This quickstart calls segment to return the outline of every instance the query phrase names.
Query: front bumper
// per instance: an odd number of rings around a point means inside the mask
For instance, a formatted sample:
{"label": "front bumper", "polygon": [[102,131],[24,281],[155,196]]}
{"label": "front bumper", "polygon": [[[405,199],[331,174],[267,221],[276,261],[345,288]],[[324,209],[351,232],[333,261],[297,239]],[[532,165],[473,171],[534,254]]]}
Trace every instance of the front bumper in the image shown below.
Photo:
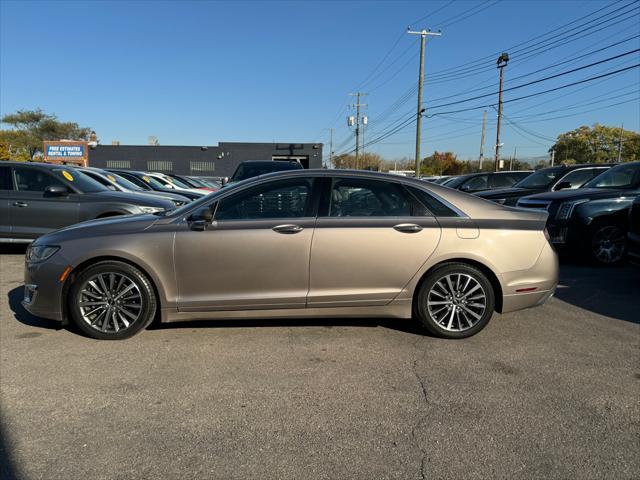
{"label": "front bumper", "polygon": [[33,315],[40,317],[65,322],[65,314],[63,306],[63,293],[64,281],[60,280],[61,276],[69,264],[61,253],[57,252],[52,258],[44,262],[31,264],[25,261],[24,274],[24,297],[21,303],[26,310]]}

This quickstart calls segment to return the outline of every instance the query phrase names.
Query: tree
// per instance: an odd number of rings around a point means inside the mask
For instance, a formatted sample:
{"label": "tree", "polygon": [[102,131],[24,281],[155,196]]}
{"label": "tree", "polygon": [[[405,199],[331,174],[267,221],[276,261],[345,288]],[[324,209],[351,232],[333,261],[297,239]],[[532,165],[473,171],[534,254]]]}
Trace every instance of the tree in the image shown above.
{"label": "tree", "polygon": [[333,161],[335,168],[342,169],[356,169],[354,168],[369,170],[380,171],[384,169],[386,165],[385,161],[378,153],[367,153],[359,155],[357,164],[356,166],[355,155],[342,155],[334,157]]}
{"label": "tree", "polygon": [[[618,156],[618,149],[621,131],[620,127],[613,127],[596,124],[592,127],[582,126],[576,129],[559,135],[556,142],[549,151],[555,150],[555,158],[557,163],[568,163],[572,161],[576,163],[602,163],[616,161]],[[621,160],[626,161],[632,161],[640,159],[640,133],[624,130],[622,134],[622,143]]]}
{"label": "tree", "polygon": [[0,144],[4,145],[0,150],[4,152],[6,148],[9,152],[13,160],[15,156],[30,160],[36,151],[41,149],[43,140],[59,140],[63,139],[76,140],[88,140],[92,130],[87,127],[80,127],[76,122],[60,122],[55,115],[47,114],[38,108],[37,110],[20,110],[15,113],[6,115],[2,118],[1,122],[14,128],[0,131]]}
{"label": "tree", "polygon": [[421,174],[432,175],[458,175],[464,173],[466,168],[465,162],[459,161],[453,152],[441,152],[435,151],[432,155],[422,160],[420,168]]}

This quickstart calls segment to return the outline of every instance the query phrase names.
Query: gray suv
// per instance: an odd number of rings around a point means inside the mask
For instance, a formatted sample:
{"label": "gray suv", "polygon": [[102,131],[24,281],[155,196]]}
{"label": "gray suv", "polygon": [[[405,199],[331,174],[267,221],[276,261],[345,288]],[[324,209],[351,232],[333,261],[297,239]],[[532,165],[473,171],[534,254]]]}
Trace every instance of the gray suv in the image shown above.
{"label": "gray suv", "polygon": [[104,186],[70,166],[38,163],[0,162],[0,242],[29,242],[40,236],[57,229],[87,220],[129,214],[152,213],[174,209],[174,204],[170,201],[130,192],[119,192],[111,191]]}

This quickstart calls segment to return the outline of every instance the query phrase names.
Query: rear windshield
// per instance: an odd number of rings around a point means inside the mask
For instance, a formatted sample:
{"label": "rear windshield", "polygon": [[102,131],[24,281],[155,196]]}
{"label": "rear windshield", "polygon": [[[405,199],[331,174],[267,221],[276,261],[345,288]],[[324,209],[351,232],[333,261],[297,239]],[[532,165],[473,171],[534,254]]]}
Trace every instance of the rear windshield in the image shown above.
{"label": "rear windshield", "polygon": [[567,169],[560,167],[556,168],[549,168],[543,169],[531,174],[513,186],[517,188],[549,188],[561,174],[565,173]]}

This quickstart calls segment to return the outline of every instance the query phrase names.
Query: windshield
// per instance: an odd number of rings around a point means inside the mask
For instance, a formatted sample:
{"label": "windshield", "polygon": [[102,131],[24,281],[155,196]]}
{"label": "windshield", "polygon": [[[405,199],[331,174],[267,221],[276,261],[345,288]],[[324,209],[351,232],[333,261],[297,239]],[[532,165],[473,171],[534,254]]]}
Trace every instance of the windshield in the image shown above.
{"label": "windshield", "polygon": [[622,189],[629,188],[634,188],[640,186],[640,163],[635,163],[631,164],[626,164],[619,165],[608,170],[596,177],[592,180],[584,185],[583,188],[618,188]]}
{"label": "windshield", "polygon": [[70,184],[77,188],[81,191],[85,193],[108,191],[108,188],[104,186],[92,178],[78,170],[71,168],[65,167],[63,168],[56,168],[52,169],[53,174],[65,183]]}
{"label": "windshield", "polygon": [[471,175],[461,175],[463,176],[458,176],[448,180],[442,184],[448,187],[452,188],[456,188],[458,187],[463,183],[470,178],[471,178]]}
{"label": "windshield", "polygon": [[301,165],[289,162],[270,161],[272,162],[256,163],[252,163],[240,164],[234,173],[230,181],[235,182],[277,171],[290,170],[301,168]]}
{"label": "windshield", "polygon": [[108,178],[124,188],[128,190],[135,191],[145,191],[145,190],[132,182],[121,176],[114,173],[109,172],[105,172],[105,174]]}
{"label": "windshield", "polygon": [[157,189],[163,189],[172,188],[167,182],[159,179],[148,175],[144,175],[141,177],[143,181]]}
{"label": "windshield", "polygon": [[534,173],[533,173],[514,185],[515,188],[527,188],[532,189],[545,188],[549,188],[560,175],[567,171],[562,167],[553,167],[540,170]]}
{"label": "windshield", "polygon": [[167,181],[178,187],[183,188],[189,189],[193,188],[193,186],[188,184],[182,180],[179,179],[174,177],[164,177]]}

